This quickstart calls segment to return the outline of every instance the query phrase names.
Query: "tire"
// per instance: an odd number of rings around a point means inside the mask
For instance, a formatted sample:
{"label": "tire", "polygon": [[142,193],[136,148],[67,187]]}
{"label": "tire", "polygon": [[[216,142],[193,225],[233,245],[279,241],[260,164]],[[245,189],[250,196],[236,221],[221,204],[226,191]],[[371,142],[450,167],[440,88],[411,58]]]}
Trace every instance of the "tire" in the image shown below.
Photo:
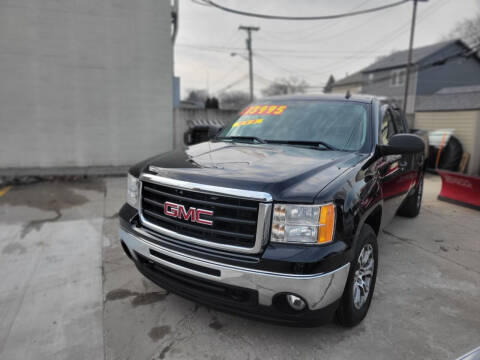
{"label": "tire", "polygon": [[[349,274],[343,295],[336,313],[336,319],[339,324],[346,327],[353,327],[362,321],[366,315],[368,311],[374,291],[376,279],[378,263],[378,250],[376,234],[372,228],[368,224],[364,224],[359,237],[354,259],[351,264]],[[365,256],[367,251],[370,251],[369,261],[364,263],[368,265],[362,269],[362,262],[361,255]],[[358,275],[365,274],[361,281],[368,290],[365,296],[365,291],[361,291],[359,286],[360,284]],[[369,267],[367,262],[373,260],[370,278],[366,274],[368,273],[365,269]],[[357,297],[359,294],[364,296]]]}
{"label": "tire", "polygon": [[441,169],[453,171],[457,171],[459,165],[462,157],[463,152],[463,148],[460,142],[456,137],[452,135],[449,140],[447,144],[442,151],[439,161],[438,168]]}
{"label": "tire", "polygon": [[420,173],[419,180],[414,193],[410,195],[406,198],[397,212],[400,216],[412,218],[418,216],[419,212],[420,212],[423,193],[423,185],[424,173]]}

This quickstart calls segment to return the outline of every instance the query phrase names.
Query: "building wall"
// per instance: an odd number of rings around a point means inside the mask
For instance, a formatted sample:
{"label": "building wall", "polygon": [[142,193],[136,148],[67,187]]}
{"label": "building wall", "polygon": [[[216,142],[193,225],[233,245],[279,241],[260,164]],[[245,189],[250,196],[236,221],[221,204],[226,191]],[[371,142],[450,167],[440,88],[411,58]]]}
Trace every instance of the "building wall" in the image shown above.
{"label": "building wall", "polygon": [[[418,81],[417,94],[421,95],[432,94],[445,87],[480,85],[480,61],[475,57],[466,58],[460,57],[450,60],[442,65],[428,68],[419,72]],[[463,46],[455,43],[422,60],[421,64],[430,64],[436,61],[466,50]]]}
{"label": "building wall", "polygon": [[173,144],[172,93],[172,48],[170,38],[170,2],[154,0],[84,0],[80,1],[22,0],[4,0],[0,4],[0,169],[13,168],[85,167],[94,166],[120,166],[132,164],[151,155],[170,150]]}
{"label": "building wall", "polygon": [[[390,78],[392,69],[384,70],[368,73],[363,73],[363,82],[362,93],[380,96],[384,96],[395,101],[401,107],[403,107],[403,101],[405,89],[405,85],[393,86]],[[414,109],[416,92],[417,74],[414,70],[410,75],[408,99],[407,104],[407,114],[414,114]],[[373,74],[373,78],[369,78],[370,74]]]}
{"label": "building wall", "polygon": [[333,86],[332,91],[332,93],[346,93],[349,89],[351,94],[357,94],[361,92],[362,90],[362,86],[360,85],[339,85],[337,86]]}
{"label": "building wall", "polygon": [[459,139],[463,146],[463,150],[470,153],[470,158],[468,170],[469,174],[478,174],[480,170],[480,111],[475,110],[469,111],[449,111],[427,112],[417,112],[415,115],[415,127],[419,129],[430,131],[441,129],[454,129],[454,135]]}

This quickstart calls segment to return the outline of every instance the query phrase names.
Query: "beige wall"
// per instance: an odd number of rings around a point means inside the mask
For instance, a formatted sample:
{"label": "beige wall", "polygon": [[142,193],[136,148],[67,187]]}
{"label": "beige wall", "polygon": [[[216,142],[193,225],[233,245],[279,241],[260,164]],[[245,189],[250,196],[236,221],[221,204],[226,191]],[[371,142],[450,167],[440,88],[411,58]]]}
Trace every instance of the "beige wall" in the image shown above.
{"label": "beige wall", "polygon": [[171,150],[173,146],[172,85],[173,64],[172,59],[170,0],[150,0],[54,1],[48,0],[0,1],[0,170],[8,168],[19,169],[78,168],[98,166],[127,166],[153,155]]}
{"label": "beige wall", "polygon": [[427,112],[416,112],[414,127],[420,129],[431,131],[446,128],[456,129],[454,135],[459,139],[462,144],[464,150],[470,153],[470,158],[468,172],[471,174],[478,174],[480,169],[480,110],[472,110],[470,111],[449,111]]}
{"label": "beige wall", "polygon": [[332,92],[335,93],[346,93],[348,89],[353,94],[360,93],[362,88],[361,85],[347,85],[343,86],[339,85],[340,86],[335,86],[332,88]]}

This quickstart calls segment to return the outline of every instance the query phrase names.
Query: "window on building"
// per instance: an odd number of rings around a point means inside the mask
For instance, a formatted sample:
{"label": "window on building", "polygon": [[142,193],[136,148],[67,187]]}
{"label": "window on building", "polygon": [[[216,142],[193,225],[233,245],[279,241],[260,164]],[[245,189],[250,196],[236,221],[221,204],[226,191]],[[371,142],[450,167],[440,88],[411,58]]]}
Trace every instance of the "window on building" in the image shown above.
{"label": "window on building", "polygon": [[369,75],[368,73],[368,82],[369,84],[373,83],[374,77],[374,73],[370,73]]}
{"label": "window on building", "polygon": [[391,79],[390,85],[393,86],[401,86],[405,84],[406,70],[404,69],[396,69],[391,71],[391,75],[390,79]]}

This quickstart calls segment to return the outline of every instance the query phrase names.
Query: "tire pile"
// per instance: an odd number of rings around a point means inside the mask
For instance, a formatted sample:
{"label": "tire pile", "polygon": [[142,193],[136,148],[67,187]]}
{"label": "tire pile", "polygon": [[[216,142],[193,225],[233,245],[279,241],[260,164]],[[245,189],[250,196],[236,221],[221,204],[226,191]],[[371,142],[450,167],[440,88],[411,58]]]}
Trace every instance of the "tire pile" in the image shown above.
{"label": "tire pile", "polygon": [[463,148],[461,143],[456,137],[452,135],[446,145],[442,148],[439,161],[438,162],[438,166],[436,166],[436,163],[439,150],[437,147],[430,145],[429,150],[428,168],[433,169],[437,168],[452,171],[457,171],[462,157],[463,152]]}

